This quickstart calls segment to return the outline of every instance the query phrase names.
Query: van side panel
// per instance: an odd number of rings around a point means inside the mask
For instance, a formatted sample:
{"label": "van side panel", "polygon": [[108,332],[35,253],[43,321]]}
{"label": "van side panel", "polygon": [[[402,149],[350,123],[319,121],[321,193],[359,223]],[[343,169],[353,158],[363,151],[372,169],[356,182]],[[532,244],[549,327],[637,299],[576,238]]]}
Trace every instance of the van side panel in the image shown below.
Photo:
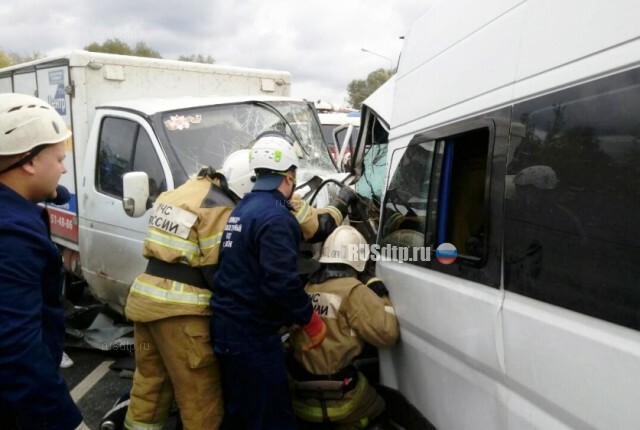
{"label": "van side panel", "polygon": [[[423,132],[417,130],[411,143],[403,139],[404,145],[391,153],[391,163],[396,171],[389,180],[379,243],[384,247],[386,239],[415,228],[410,222],[417,217],[411,214],[396,232],[388,231],[389,209],[403,211],[400,200],[390,201],[390,190],[396,180],[395,173],[421,162],[406,146],[418,145],[422,140],[444,143],[453,141],[448,137],[490,128],[490,142],[475,141],[475,147],[487,142],[485,152],[492,167],[490,171],[495,178],[487,182],[487,213],[482,217],[488,232],[482,239],[488,244],[485,263],[456,263],[446,268],[435,260],[433,252],[429,262],[409,262],[377,261],[377,272],[390,288],[392,301],[400,323],[401,341],[390,350],[381,352],[381,367],[382,383],[400,391],[437,428],[474,428],[507,429],[507,402],[509,391],[505,375],[501,306],[504,293],[499,289],[500,245],[502,238],[499,227],[502,221],[502,191],[504,187],[500,177],[504,175],[508,137],[509,109],[502,109],[485,115]],[[402,191],[412,195],[405,197],[409,203],[423,199],[414,190],[433,190],[439,168],[436,155],[431,176],[417,186],[409,179]],[[435,207],[428,205],[426,211],[416,204],[415,211],[418,218],[426,217],[427,221],[435,216]],[[467,279],[492,279],[491,272],[497,280],[492,288]],[[448,276],[445,272],[463,274],[467,278]],[[425,200],[442,202],[442,195],[436,199],[431,195]],[[427,233],[426,244],[431,246]],[[479,186],[484,189],[484,180]]]}
{"label": "van side panel", "polygon": [[526,2],[526,0],[484,0],[479,8],[476,0],[461,0],[453,7],[446,1],[439,2],[430,9],[428,13],[417,19],[406,37],[397,77],[403,77],[427,62],[433,61],[436,57],[475,33],[483,31],[483,27],[487,26],[499,17]]}
{"label": "van side panel", "polygon": [[509,428],[549,428],[540,426],[540,420],[549,415],[554,416],[570,428],[589,429],[636,429],[640,420],[640,410],[636,407],[640,393],[640,334],[636,331],[617,326],[515,294],[507,292],[503,310],[504,315],[506,360],[511,397],[508,402],[510,421],[521,424]]}
{"label": "van side panel", "polygon": [[640,420],[640,413],[635,406],[640,395],[640,291],[640,202],[638,198],[640,147],[638,128],[640,121],[640,69],[635,68],[523,101],[515,104],[507,176],[515,179],[505,198],[504,287],[507,291],[504,310],[507,374],[514,393],[536,409],[510,402],[510,412],[520,419],[536,424],[540,410],[556,416],[573,428],[635,428]]}
{"label": "van side panel", "polygon": [[[602,51],[630,41],[638,37],[638,2],[633,0],[613,0],[605,2],[597,0],[565,0],[560,2],[552,0],[529,0],[518,62],[517,79],[519,81],[535,75],[584,58],[600,55]],[[608,68],[612,69],[616,66],[610,63]],[[541,25],[546,30],[542,32]]]}
{"label": "van side panel", "polygon": [[[396,95],[392,117],[392,123],[394,128],[415,120],[437,113],[490,92],[505,88],[512,84],[516,76],[517,56],[521,28],[525,21],[526,8],[523,4],[478,29],[471,37],[465,38],[443,50],[436,56],[424,62],[417,61],[412,63],[409,48],[405,51],[410,65],[405,67],[403,56],[396,86]],[[511,92],[507,91],[502,94],[502,98],[492,102],[496,108],[510,99]],[[447,25],[440,24],[438,34],[446,34],[452,21],[444,21]],[[473,14],[460,15],[461,20],[455,20],[455,25],[465,26],[464,18]],[[469,113],[469,109],[465,109],[464,113]],[[446,117],[452,119],[451,114]]]}
{"label": "van side panel", "polygon": [[[477,2],[448,0],[440,2],[415,24],[408,36],[399,67],[390,130],[388,181],[380,229],[391,210],[424,229],[420,219],[427,212],[427,232],[403,231],[404,237],[430,236],[429,207],[423,204],[437,199],[410,194],[404,206],[388,199],[406,189],[392,186],[395,174],[403,169],[415,177],[415,161],[402,162],[398,157],[409,152],[411,140],[501,109],[512,109],[508,137],[508,157],[493,162],[503,168],[492,171],[491,184],[504,189],[502,206],[493,199],[490,211],[503,210],[503,218],[493,220],[491,228],[503,235],[499,289],[490,288],[451,269],[441,270],[435,265],[378,261],[377,272],[387,285],[400,323],[401,337],[397,345],[380,353],[382,383],[398,390],[438,429],[636,429],[640,420],[640,365],[639,220],[638,178],[640,174],[639,100],[635,93],[640,87],[640,3],[628,0],[555,2],[548,0]],[[556,172],[533,180],[530,173]]]}
{"label": "van side panel", "polygon": [[507,429],[504,389],[503,353],[501,343],[502,318],[499,311],[503,293],[490,287],[485,287],[404,263],[378,261],[377,273],[391,288],[391,296],[400,327],[400,342],[390,350],[380,352],[381,384],[397,389],[439,429]]}

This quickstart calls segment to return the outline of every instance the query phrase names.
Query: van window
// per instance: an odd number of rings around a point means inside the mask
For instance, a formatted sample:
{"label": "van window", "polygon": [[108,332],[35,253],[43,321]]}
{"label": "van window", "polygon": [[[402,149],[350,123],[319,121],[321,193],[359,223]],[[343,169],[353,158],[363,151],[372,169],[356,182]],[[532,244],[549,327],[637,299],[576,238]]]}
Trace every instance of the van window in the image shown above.
{"label": "van window", "polygon": [[[487,169],[490,163],[492,133],[489,127],[473,127],[465,132],[464,124],[453,129],[425,133],[422,141],[430,136],[440,136],[435,139],[420,143],[420,134],[406,149],[396,169],[385,196],[383,220],[381,230],[381,246],[388,244],[400,246],[430,246],[430,261],[414,263],[449,274],[495,287],[499,287],[499,253],[494,256],[491,266],[487,266],[488,250],[490,173]],[[435,252],[441,244],[450,244],[456,247],[458,256],[454,263],[445,264],[437,262]],[[472,121],[473,125],[491,123],[487,120]]]}
{"label": "van window", "polygon": [[[429,210],[428,203],[429,185],[431,180],[434,157],[435,141],[411,143],[407,148],[394,151],[391,164],[395,164],[393,158],[401,157],[385,195],[384,216],[381,226],[381,245],[418,247],[425,245],[426,224],[427,214]],[[419,260],[411,263],[420,264]]]}
{"label": "van window", "polygon": [[101,127],[98,151],[97,187],[99,191],[115,197],[122,198],[122,176],[131,170],[131,161],[133,150],[133,145],[137,136],[138,124],[134,122],[122,119],[114,118],[105,118]]}
{"label": "van window", "polygon": [[558,92],[515,106],[509,162],[507,168],[505,236],[505,286],[508,290],[575,311],[635,329],[640,329],[640,140],[640,71],[634,70]]}
{"label": "van window", "polygon": [[147,173],[149,177],[149,194],[151,201],[155,201],[159,194],[166,191],[167,187],[164,173],[157,153],[154,148],[147,132],[142,128],[140,128],[135,147],[133,163],[133,171],[143,171]]}
{"label": "van window", "polygon": [[362,196],[372,199],[375,203],[376,207],[380,207],[381,196],[384,188],[384,182],[387,164],[387,154],[388,146],[385,142],[384,144],[373,144],[365,147],[362,170],[362,174],[355,186],[358,193]]}
{"label": "van window", "polygon": [[438,193],[432,193],[432,198],[438,197],[437,215],[432,221],[436,223],[434,231],[435,236],[431,246],[437,247],[443,243],[449,243],[455,246],[460,256],[479,261],[485,254],[485,206],[487,199],[486,172],[489,143],[489,129],[479,129],[443,139],[439,142],[443,149]]}
{"label": "van window", "polygon": [[166,182],[163,170],[156,152],[146,131],[136,122],[120,118],[104,118],[101,128],[98,151],[96,188],[101,192],[117,198],[122,198],[123,194],[122,183],[122,176],[126,173],[133,171],[145,171],[149,176],[150,197],[153,199],[166,189]]}

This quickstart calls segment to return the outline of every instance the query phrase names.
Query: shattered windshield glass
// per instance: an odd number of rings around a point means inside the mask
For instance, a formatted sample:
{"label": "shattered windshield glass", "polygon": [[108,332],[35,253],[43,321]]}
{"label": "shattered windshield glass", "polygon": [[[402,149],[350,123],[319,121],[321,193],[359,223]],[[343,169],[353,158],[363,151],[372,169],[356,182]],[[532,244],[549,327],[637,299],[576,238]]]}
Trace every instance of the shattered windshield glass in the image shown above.
{"label": "shattered windshield glass", "polygon": [[335,168],[331,160],[318,123],[312,109],[306,102],[284,101],[261,102],[253,101],[249,102],[192,108],[158,114],[154,120],[168,155],[173,161],[172,170],[180,170],[179,178],[185,178],[194,174],[203,166],[221,167],[226,156],[236,150],[249,147],[256,136],[265,131],[273,130],[283,132],[289,135],[301,145],[296,152],[303,155],[299,171],[304,181],[315,174],[325,174],[335,173]]}

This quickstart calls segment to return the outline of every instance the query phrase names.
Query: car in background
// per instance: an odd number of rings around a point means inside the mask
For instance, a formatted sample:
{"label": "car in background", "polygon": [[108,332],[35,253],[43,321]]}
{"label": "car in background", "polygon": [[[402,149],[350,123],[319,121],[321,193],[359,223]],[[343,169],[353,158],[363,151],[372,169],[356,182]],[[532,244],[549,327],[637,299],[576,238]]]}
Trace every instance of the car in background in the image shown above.
{"label": "car in background", "polygon": [[[342,112],[320,113],[318,115],[320,120],[322,133],[333,160],[340,169],[344,171],[351,164],[351,148],[354,148],[358,136],[360,123],[360,111],[355,111],[346,113]],[[340,163],[340,153],[344,146],[342,161]],[[344,142],[350,142],[345,147]]]}

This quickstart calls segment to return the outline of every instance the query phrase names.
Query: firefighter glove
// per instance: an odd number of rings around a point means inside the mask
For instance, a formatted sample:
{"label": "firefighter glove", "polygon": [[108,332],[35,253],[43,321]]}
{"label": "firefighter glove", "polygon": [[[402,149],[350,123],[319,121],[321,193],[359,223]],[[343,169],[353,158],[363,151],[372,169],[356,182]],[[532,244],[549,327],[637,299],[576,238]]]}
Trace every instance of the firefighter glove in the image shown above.
{"label": "firefighter glove", "polygon": [[388,297],[389,292],[384,283],[378,278],[372,277],[366,282],[366,286],[370,289],[377,295],[382,298],[383,297]]}
{"label": "firefighter glove", "polygon": [[308,341],[303,347],[304,350],[309,350],[318,347],[323,341],[326,336],[326,326],[323,321],[315,310],[314,310],[311,318],[309,322],[302,328],[308,337]]}
{"label": "firefighter glove", "polygon": [[344,185],[339,191],[337,197],[338,200],[348,206],[355,204],[358,200],[358,196],[355,191],[350,188]]}

